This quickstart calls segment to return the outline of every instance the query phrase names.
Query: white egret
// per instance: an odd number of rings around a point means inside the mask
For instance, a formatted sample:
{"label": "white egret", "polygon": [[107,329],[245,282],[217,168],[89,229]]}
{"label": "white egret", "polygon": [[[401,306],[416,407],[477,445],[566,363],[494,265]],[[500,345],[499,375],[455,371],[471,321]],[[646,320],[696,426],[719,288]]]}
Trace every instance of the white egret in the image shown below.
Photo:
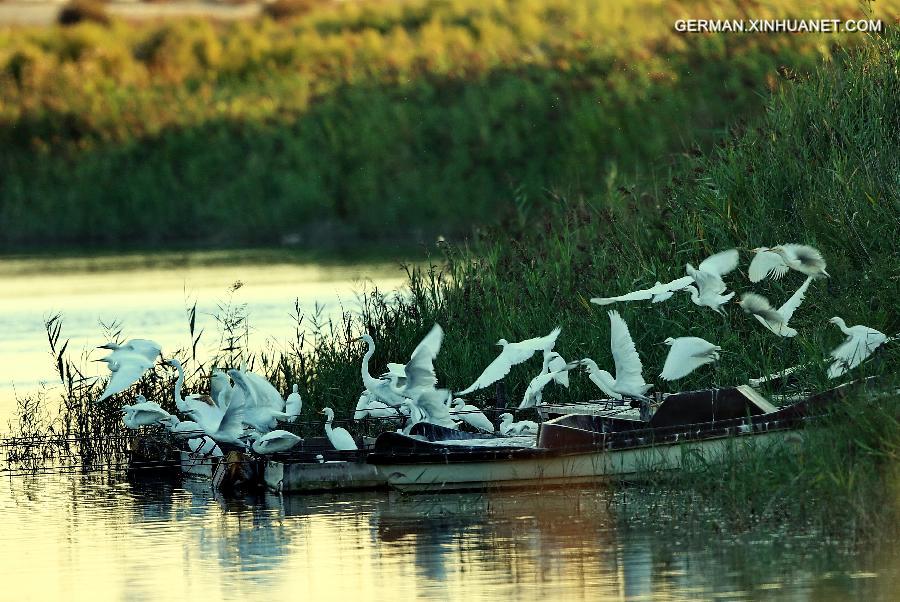
{"label": "white egret", "polygon": [[553,381],[567,388],[569,387],[569,370],[564,369],[568,364],[559,353],[554,351],[544,352],[544,360],[541,372],[546,373],[552,372],[555,373]]}
{"label": "white egret", "polygon": [[658,281],[653,287],[632,292],[615,297],[602,298],[600,297],[591,298],[590,302],[601,306],[623,301],[651,300],[652,303],[658,303],[667,300],[673,296],[675,292],[683,289],[693,282],[693,278],[687,277],[683,277],[667,283],[662,283]]}
{"label": "white egret", "polygon": [[501,435],[506,436],[537,435],[539,429],[538,424],[533,421],[527,420],[513,422],[513,415],[509,413],[500,414],[501,422],[499,429]]}
{"label": "white egret", "polygon": [[252,444],[251,447],[254,452],[261,455],[266,455],[288,451],[304,440],[300,437],[285,430],[274,430],[264,435],[257,433],[251,435]]}
{"label": "white egret", "polygon": [[453,400],[450,411],[451,416],[466,423],[480,431],[488,433],[494,433],[496,429],[493,424],[480,409],[473,405],[467,404],[465,400],[461,398],[457,398]]}
{"label": "white egret", "polygon": [[751,282],[758,282],[765,278],[771,276],[774,280],[783,277],[790,268],[813,278],[829,277],[826,271],[826,262],[818,249],[807,245],[793,244],[784,244],[769,248],[760,247],[753,250],[756,254],[750,265],[748,273]]}
{"label": "white egret", "polygon": [[[182,365],[179,360],[172,358],[165,363],[177,369],[178,375],[174,387],[173,394],[175,405],[180,412],[186,413],[191,406],[188,401],[195,401],[204,403],[208,405],[212,405],[219,400],[214,400],[212,396],[201,394],[191,394],[186,397],[182,397],[182,390],[185,379],[185,374]],[[219,391],[219,395],[225,395],[230,391],[230,386]]]}
{"label": "white egret", "polygon": [[174,438],[180,440],[191,439],[197,437],[203,433],[201,427],[195,421],[180,421],[175,415],[170,415],[157,421],[162,425],[172,434]]}
{"label": "white egret", "polygon": [[143,395],[137,395],[135,404],[122,406],[123,420],[127,428],[132,429],[137,429],[143,426],[157,425],[160,420],[170,417],[169,413],[162,409],[158,403],[147,401]]}
{"label": "white egret", "polygon": [[361,420],[367,417],[379,419],[401,418],[401,414],[398,408],[392,407],[374,398],[366,390],[360,397],[354,413],[354,420]]}
{"label": "white egret", "polygon": [[285,405],[285,412],[289,416],[288,420],[291,422],[296,422],[301,413],[302,407],[302,398],[299,393],[299,384],[293,384],[292,391],[287,397]]}
{"label": "white egret", "polygon": [[449,403],[452,398],[450,391],[443,389],[432,389],[420,393],[413,402],[420,412],[424,414],[424,421],[444,427],[453,429],[458,428],[458,425],[453,419],[450,413]]}
{"label": "white egret", "polygon": [[352,450],[357,450],[358,446],[353,438],[347,430],[341,427],[333,428],[332,424],[334,417],[334,412],[332,408],[326,407],[320,412],[326,416],[325,429],[326,434],[333,447],[337,450],[341,451]]}
{"label": "white egret", "polygon": [[161,351],[160,346],[155,342],[143,339],[134,339],[124,344],[108,343],[98,348],[111,350],[111,353],[97,361],[105,362],[112,374],[102,395],[98,400],[98,402],[127,389],[140,379],[145,373],[152,368]]}
{"label": "white egret", "polygon": [[[243,423],[264,434],[276,428],[278,420],[287,421],[292,417],[286,413],[275,409],[270,405],[252,405],[244,403],[242,418]],[[250,381],[248,383],[247,372],[232,369],[227,372],[242,391],[244,399],[253,399],[255,392]]]}
{"label": "white egret", "polygon": [[[414,350],[408,363],[400,368],[396,364],[390,369],[392,374],[397,376],[391,383],[391,389],[395,394],[415,400],[422,391],[434,390],[437,380],[433,364],[433,360],[439,352],[443,337],[443,331],[439,324],[435,324]],[[402,367],[402,376],[398,375]]]}
{"label": "white egret", "polygon": [[548,353],[552,350],[561,331],[558,326],[548,335],[544,337],[538,337],[515,343],[510,343],[505,339],[501,339],[496,343],[503,348],[499,355],[482,373],[473,384],[464,390],[459,392],[460,396],[488,386],[508,375],[512,366],[522,363],[530,359],[536,352],[541,351]]}
{"label": "white egret", "polygon": [[285,409],[285,401],[277,389],[264,377],[248,370],[246,362],[243,362],[239,370],[232,369],[227,372],[235,381],[234,372],[240,373],[243,377],[250,390],[251,396],[245,399],[248,406],[265,406],[277,412],[283,412]]}
{"label": "white egret", "polygon": [[684,290],[690,293],[692,302],[697,305],[708,307],[719,313],[724,313],[721,306],[732,298],[735,293],[723,294],[727,288],[722,277],[732,271],[737,267],[739,257],[736,248],[711,255],[695,268],[689,262],[686,266],[686,271],[689,277],[693,279],[694,284],[685,286]]}
{"label": "white egret", "polygon": [[184,402],[187,408],[185,414],[192,418],[208,436],[220,443],[228,443],[243,447],[247,446],[241,439],[243,432],[244,394],[237,388],[233,388],[231,394],[220,404],[211,405],[200,400],[187,398]]}
{"label": "white egret", "polygon": [[793,314],[803,301],[806,291],[814,278],[808,277],[792,296],[779,308],[775,310],[766,298],[754,293],[747,293],[742,296],[741,300],[737,302],[746,312],[754,316],[762,325],[775,334],[782,337],[793,337],[797,335],[797,330],[787,325]]}
{"label": "white egret", "polygon": [[629,331],[626,323],[616,311],[609,311],[610,325],[610,345],[615,366],[616,374],[614,378],[609,372],[600,369],[594,360],[586,358],[580,362],[586,367],[590,380],[608,395],[615,399],[621,399],[625,396],[641,399],[647,399],[644,394],[653,386],[646,383],[642,375],[642,364]]}
{"label": "white egret", "polygon": [[542,392],[544,387],[552,381],[559,382],[560,375],[565,375],[566,379],[563,385],[568,387],[568,372],[581,364],[578,360],[567,364],[565,362],[561,367],[557,364],[557,370],[550,370],[548,361],[544,363],[550,371],[543,371],[531,380],[517,409],[525,409],[539,405],[542,401]]}
{"label": "white egret", "polygon": [[222,396],[229,394],[232,385],[230,380],[226,373],[217,369],[212,372],[210,379],[210,396],[217,404]]}
{"label": "white egret", "polygon": [[664,341],[670,348],[660,377],[665,380],[676,380],[686,376],[699,367],[718,360],[722,348],[698,337],[680,337],[674,339],[670,337]]}
{"label": "white egret", "polygon": [[391,406],[396,407],[402,405],[405,399],[403,396],[394,391],[391,380],[387,378],[377,378],[371,375],[369,368],[370,361],[375,351],[375,345],[374,341],[370,335],[364,334],[358,340],[364,341],[367,345],[367,350],[364,356],[361,367],[361,373],[364,386],[375,398]]}
{"label": "white egret", "polygon": [[418,423],[426,421],[426,417],[423,411],[419,408],[417,404],[411,400],[405,399],[401,407],[407,410],[408,416],[407,420],[403,428],[397,430],[403,434],[409,435],[413,427]]}
{"label": "white egret", "polygon": [[830,353],[830,357],[835,360],[828,369],[828,377],[832,379],[840,376],[856,367],[871,355],[879,346],[892,339],[878,330],[862,325],[848,327],[843,319],[839,317],[832,317],[829,322],[838,326],[847,337],[845,341]]}

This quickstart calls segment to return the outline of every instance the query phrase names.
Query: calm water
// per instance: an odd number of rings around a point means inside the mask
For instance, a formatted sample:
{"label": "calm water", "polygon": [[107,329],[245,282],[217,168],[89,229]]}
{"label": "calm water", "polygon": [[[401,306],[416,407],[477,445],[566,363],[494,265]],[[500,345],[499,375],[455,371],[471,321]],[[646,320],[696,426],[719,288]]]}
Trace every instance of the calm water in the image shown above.
{"label": "calm water", "polygon": [[205,482],[156,480],[137,482],[98,477],[45,475],[4,480],[0,489],[0,599],[184,599],[353,600],[430,598],[444,600],[553,599],[704,599],[891,600],[898,589],[896,546],[855,553],[810,533],[774,532],[736,538],[728,534],[694,535],[648,516],[641,520],[624,520],[622,499],[594,489],[533,492],[401,496],[396,494],[277,496],[225,499],[214,495]]}
{"label": "calm water", "polygon": [[[80,258],[55,257],[45,258],[0,259],[0,385],[0,432],[6,425],[15,394],[27,394],[54,383],[54,373],[43,325],[47,317],[57,311],[63,315],[63,337],[71,340],[69,348],[76,358],[83,351],[92,351],[92,360],[102,356],[93,349],[105,341],[100,323],[120,323],[126,338],[151,338],[162,344],[165,355],[191,346],[186,308],[198,301],[197,331],[206,330],[199,348],[201,354],[215,351],[219,342],[214,314],[218,305],[228,300],[228,290],[237,280],[244,284],[232,297],[235,304],[246,303],[251,327],[250,348],[263,349],[268,342],[282,343],[295,332],[291,315],[296,298],[306,312],[312,312],[317,302],[325,308],[324,316],[339,316],[342,309],[355,310],[358,306],[356,294],[368,286],[392,291],[406,282],[398,261],[314,263],[299,261],[287,253],[262,251],[137,254]],[[88,375],[103,373],[103,365],[87,362]]]}

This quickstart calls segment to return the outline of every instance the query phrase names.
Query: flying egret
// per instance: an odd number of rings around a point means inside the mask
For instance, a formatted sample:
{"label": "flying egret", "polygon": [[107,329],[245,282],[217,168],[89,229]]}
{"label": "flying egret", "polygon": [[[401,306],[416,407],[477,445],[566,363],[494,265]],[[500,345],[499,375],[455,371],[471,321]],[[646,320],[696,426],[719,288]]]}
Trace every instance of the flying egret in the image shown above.
{"label": "flying egret", "polygon": [[653,287],[632,292],[615,297],[611,297],[603,298],[599,297],[591,298],[590,302],[601,306],[624,301],[651,300],[652,303],[658,303],[667,300],[673,296],[675,292],[683,289],[693,281],[693,278],[683,277],[667,283],[662,283],[658,281]]}
{"label": "flying egret", "polygon": [[111,350],[111,354],[96,361],[105,362],[112,374],[103,393],[98,402],[127,389],[140,379],[145,373],[152,368],[161,351],[160,346],[155,342],[143,339],[134,339],[124,344],[108,343],[98,348]]}
{"label": "flying egret", "polygon": [[505,339],[501,339],[496,343],[503,348],[499,355],[483,372],[474,383],[464,390],[459,392],[459,395],[465,395],[475,390],[486,387],[503,378],[510,372],[512,366],[522,363],[528,360],[538,351],[549,353],[553,348],[561,330],[558,326],[547,336],[534,338],[515,343],[510,343]]}
{"label": "flying egret", "polygon": [[765,297],[754,293],[747,293],[742,296],[741,300],[737,302],[746,312],[754,316],[762,325],[775,334],[782,337],[793,337],[797,335],[797,330],[787,325],[793,314],[803,301],[806,291],[814,278],[808,277],[792,296],[776,311]]}
{"label": "flying egret", "polygon": [[[518,407],[519,410],[533,407],[542,403],[542,391],[545,386],[552,381],[559,382],[560,375],[566,375],[566,380],[564,386],[568,387],[568,372],[581,364],[580,360],[566,364],[564,363],[560,368],[557,363],[558,369],[549,371],[543,371],[531,380]],[[544,364],[549,369],[548,361]]]}
{"label": "flying egret", "polygon": [[665,380],[676,380],[686,376],[699,367],[718,360],[722,348],[698,337],[680,337],[674,339],[670,337],[663,342],[671,347],[670,348],[660,377]]}
{"label": "flying egret", "polygon": [[158,403],[147,401],[143,395],[137,395],[135,404],[122,406],[123,420],[127,428],[132,429],[137,429],[143,426],[157,425],[160,420],[170,417],[169,413],[162,409]]}
{"label": "flying egret", "polygon": [[466,423],[480,431],[488,433],[494,433],[496,429],[493,424],[480,409],[473,405],[467,404],[465,400],[461,398],[455,398],[452,403],[450,411],[451,416]]}
{"label": "flying egret", "polygon": [[778,279],[782,277],[791,269],[814,278],[820,278],[829,276],[825,269],[826,263],[819,249],[807,245],[793,244],[784,244],[769,248],[761,247],[752,250],[756,254],[749,267],[748,274],[751,282],[758,282],[770,276],[774,279]]}
{"label": "flying egret", "polygon": [[878,330],[862,325],[848,327],[843,319],[839,317],[832,317],[829,322],[838,326],[847,337],[845,341],[829,354],[835,360],[828,369],[828,377],[832,379],[840,376],[856,367],[871,355],[879,346],[892,339]]}
{"label": "flying egret", "polygon": [[683,290],[689,292],[693,303],[699,306],[708,307],[719,313],[724,313],[721,306],[732,298],[735,293],[723,294],[727,288],[722,277],[732,271],[737,267],[739,257],[736,248],[711,255],[695,268],[689,262],[686,266],[686,271],[689,277],[694,280],[694,285],[688,284]]}
{"label": "flying egret", "polygon": [[610,345],[615,366],[616,374],[615,378],[607,371],[599,369],[595,361],[589,358],[582,359],[580,363],[586,367],[590,380],[608,395],[615,399],[621,399],[625,396],[641,399],[647,399],[645,394],[652,386],[645,382],[642,375],[642,365],[626,323],[616,311],[608,311],[611,327],[610,336]]}
{"label": "flying egret", "polygon": [[288,420],[291,422],[296,422],[300,415],[302,408],[302,398],[299,393],[299,384],[293,384],[292,391],[287,397],[285,405],[285,412],[289,416]]}
{"label": "flying egret", "polygon": [[569,387],[569,370],[564,369],[568,364],[559,353],[554,351],[544,352],[544,360],[541,372],[544,373],[554,372],[556,376],[552,379],[557,383],[567,388]]}
{"label": "flying egret", "polygon": [[175,439],[182,440],[195,438],[204,433],[201,427],[195,421],[180,421],[175,415],[170,415],[158,420],[159,424],[163,425],[173,436]]}
{"label": "flying egret", "polygon": [[341,427],[333,428],[332,424],[334,417],[334,409],[327,407],[320,412],[326,416],[325,429],[326,434],[333,447],[338,451],[358,450],[358,446],[353,438],[347,430]]}
{"label": "flying egret", "polygon": [[538,424],[533,421],[527,420],[513,422],[513,415],[509,413],[500,414],[501,422],[499,429],[502,436],[508,436],[536,435],[539,429]]}
{"label": "flying egret", "polygon": [[300,437],[285,430],[274,430],[264,435],[257,433],[253,433],[250,437],[252,441],[251,449],[258,454],[265,455],[283,452],[290,450],[304,440]]}

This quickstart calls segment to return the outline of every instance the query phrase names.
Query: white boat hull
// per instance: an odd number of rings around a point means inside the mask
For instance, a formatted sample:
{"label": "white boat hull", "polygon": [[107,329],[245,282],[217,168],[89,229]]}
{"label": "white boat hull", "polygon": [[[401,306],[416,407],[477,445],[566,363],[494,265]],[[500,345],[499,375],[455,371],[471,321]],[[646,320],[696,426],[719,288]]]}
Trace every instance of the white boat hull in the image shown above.
{"label": "white boat hull", "polygon": [[693,457],[699,453],[707,461],[719,459],[733,446],[769,446],[783,442],[788,431],[776,431],[687,442],[676,442],[621,450],[599,451],[527,458],[448,463],[394,463],[377,466],[390,486],[402,491],[427,491],[477,489],[534,486],[547,486],[590,483],[610,479],[624,479],[653,472],[681,468],[688,453]]}

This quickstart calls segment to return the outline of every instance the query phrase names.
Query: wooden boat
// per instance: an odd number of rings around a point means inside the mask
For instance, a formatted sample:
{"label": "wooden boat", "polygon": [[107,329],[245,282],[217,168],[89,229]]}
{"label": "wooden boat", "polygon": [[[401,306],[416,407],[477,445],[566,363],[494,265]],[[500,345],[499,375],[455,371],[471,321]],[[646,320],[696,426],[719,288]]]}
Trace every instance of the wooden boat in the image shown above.
{"label": "wooden boat", "polygon": [[782,443],[788,434],[802,427],[809,419],[822,414],[830,403],[867,382],[842,386],[783,408],[777,408],[755,390],[747,386],[672,394],[665,399],[648,421],[619,417],[615,413],[566,415],[544,422],[533,445],[508,445],[497,439],[494,444],[482,437],[469,442],[464,440],[440,441],[440,427],[432,427],[432,437],[385,433],[378,438],[368,461],[376,466],[391,487],[407,492],[582,484],[613,478],[630,479],[652,471],[678,469],[687,454],[700,454],[709,461],[720,457],[733,445],[767,446]]}

